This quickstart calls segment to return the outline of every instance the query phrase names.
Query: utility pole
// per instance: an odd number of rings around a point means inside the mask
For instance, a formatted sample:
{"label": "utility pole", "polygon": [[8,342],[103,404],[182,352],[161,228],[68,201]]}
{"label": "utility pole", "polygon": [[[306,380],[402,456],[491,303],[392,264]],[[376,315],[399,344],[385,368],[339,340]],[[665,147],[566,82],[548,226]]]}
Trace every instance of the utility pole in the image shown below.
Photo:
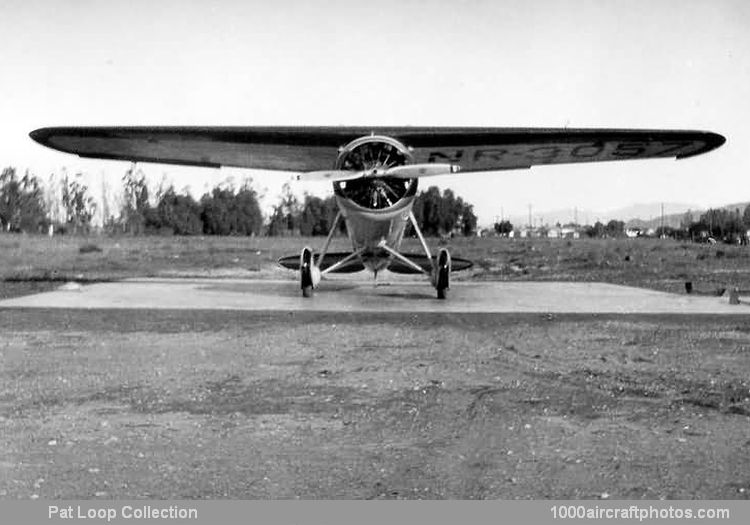
{"label": "utility pole", "polygon": [[529,222],[528,220],[529,227],[530,229],[533,228],[532,217],[532,206],[529,202],[528,209]]}
{"label": "utility pole", "polygon": [[661,206],[661,222],[660,220],[661,226],[661,232],[660,236],[663,237],[665,236],[664,229],[664,204],[662,201]]}

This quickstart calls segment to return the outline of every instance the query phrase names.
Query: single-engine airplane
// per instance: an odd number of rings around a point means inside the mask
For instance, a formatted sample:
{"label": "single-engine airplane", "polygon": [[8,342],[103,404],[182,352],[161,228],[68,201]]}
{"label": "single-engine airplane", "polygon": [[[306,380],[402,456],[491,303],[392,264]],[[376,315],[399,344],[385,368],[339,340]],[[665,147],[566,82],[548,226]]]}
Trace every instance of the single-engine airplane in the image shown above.
{"label": "single-engine airplane", "polygon": [[[471,267],[471,261],[451,257],[447,249],[442,248],[433,256],[422,234],[412,211],[419,178],[462,172],[494,171],[527,168],[537,165],[653,158],[685,158],[705,153],[721,146],[726,140],[719,134],[702,131],[601,129],[561,129],[434,127],[54,127],[35,130],[29,134],[37,142],[51,148],[83,157],[210,167],[234,167],[292,172],[301,180],[331,181],[339,210],[319,256],[306,246],[300,254],[281,258],[279,264],[299,272],[302,295],[309,298],[324,274],[368,270],[375,274],[384,269],[399,273],[427,274],[440,299],[445,298],[451,272]],[[328,253],[331,240],[341,220],[345,222],[353,250],[348,253]],[[425,254],[406,254],[399,251],[407,223],[412,223]]]}

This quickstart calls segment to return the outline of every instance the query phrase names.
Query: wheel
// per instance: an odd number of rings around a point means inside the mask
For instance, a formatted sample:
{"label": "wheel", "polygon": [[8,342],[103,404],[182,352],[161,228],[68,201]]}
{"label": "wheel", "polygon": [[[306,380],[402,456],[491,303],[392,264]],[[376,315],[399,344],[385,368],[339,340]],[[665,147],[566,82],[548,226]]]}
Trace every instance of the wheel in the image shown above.
{"label": "wheel", "polygon": [[313,280],[312,276],[313,254],[311,249],[307,247],[304,247],[301,253],[300,260],[300,277],[302,293],[303,297],[308,298],[313,296]]}
{"label": "wheel", "polygon": [[441,249],[438,255],[436,287],[438,299],[446,299],[446,292],[449,288],[449,276],[451,268],[451,262],[449,252],[445,249]]}

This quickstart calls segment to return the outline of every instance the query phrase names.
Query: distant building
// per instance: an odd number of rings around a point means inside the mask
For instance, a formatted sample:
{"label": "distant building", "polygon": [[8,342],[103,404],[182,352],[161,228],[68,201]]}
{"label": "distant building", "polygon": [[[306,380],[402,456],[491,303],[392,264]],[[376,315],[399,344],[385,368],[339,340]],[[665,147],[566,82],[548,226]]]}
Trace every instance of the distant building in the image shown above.
{"label": "distant building", "polygon": [[643,234],[640,228],[633,228],[631,229],[627,229],[625,230],[625,234],[628,238],[632,238],[639,237]]}
{"label": "distant building", "polygon": [[571,239],[580,239],[580,229],[566,226],[564,227],[556,226],[550,227],[546,226],[542,226],[537,228],[531,228],[525,227],[511,231],[509,235],[510,238],[544,238]]}
{"label": "distant building", "polygon": [[553,227],[549,229],[547,233],[547,237],[551,238],[570,239],[580,239],[580,233],[579,229],[573,227],[567,226],[562,227]]}

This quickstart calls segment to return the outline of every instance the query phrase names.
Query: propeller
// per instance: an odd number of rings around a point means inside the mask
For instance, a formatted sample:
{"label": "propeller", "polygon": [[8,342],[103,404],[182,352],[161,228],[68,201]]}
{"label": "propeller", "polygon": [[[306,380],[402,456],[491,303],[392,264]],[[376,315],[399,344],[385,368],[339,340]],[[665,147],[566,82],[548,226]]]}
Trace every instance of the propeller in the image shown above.
{"label": "propeller", "polygon": [[301,173],[297,175],[297,180],[306,181],[344,181],[362,178],[375,178],[388,177],[406,179],[410,179],[427,176],[434,176],[451,174],[459,171],[461,166],[441,163],[426,163],[422,164],[413,164],[401,165],[388,168],[380,166],[365,170],[356,171],[346,170],[326,170],[307,172]]}

